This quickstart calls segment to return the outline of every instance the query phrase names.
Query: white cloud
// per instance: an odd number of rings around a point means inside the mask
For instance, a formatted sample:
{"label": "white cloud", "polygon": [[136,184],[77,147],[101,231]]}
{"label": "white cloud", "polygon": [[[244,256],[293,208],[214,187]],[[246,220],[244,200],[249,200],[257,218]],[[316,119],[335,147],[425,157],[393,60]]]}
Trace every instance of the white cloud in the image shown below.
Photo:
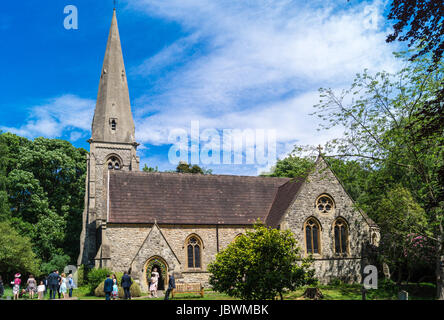
{"label": "white cloud", "polygon": [[95,101],[88,99],[84,99],[74,95],[68,94],[56,98],[50,99],[47,103],[29,108],[29,114],[23,125],[17,128],[11,127],[0,127],[1,130],[8,131],[30,138],[41,136],[51,138],[60,137],[65,133],[70,133],[70,141],[75,141],[87,134],[91,127],[91,123],[93,115]]}
{"label": "white cloud", "polygon": [[[157,164],[161,168],[171,168],[172,164],[161,163],[166,157],[151,153],[150,145],[157,146],[168,145],[168,135],[175,128],[190,130],[191,121],[199,121],[201,132],[207,128],[224,129],[254,129],[277,130],[277,156],[281,158],[291,151],[295,143],[317,145],[342,134],[340,129],[318,133],[318,119],[309,115],[319,100],[317,89],[321,87],[343,88],[349,86],[355,74],[366,68],[372,71],[395,71],[398,67],[392,53],[397,48],[384,42],[389,31],[383,29],[383,15],[384,5],[381,0],[357,3],[344,1],[244,0],[127,0],[127,12],[134,10],[181,25],[184,36],[171,43],[139,65],[129,70],[129,76],[141,83],[149,76],[149,85],[143,95],[132,97],[136,126],[136,139],[143,144],[139,148],[152,166]],[[66,95],[52,100],[48,104],[32,107],[33,114],[22,127],[5,129],[27,136],[41,135],[54,137],[70,131],[72,141],[78,139],[90,130],[95,101],[70,95]],[[213,166],[219,172],[256,174],[256,170],[242,166],[223,166]]]}
{"label": "white cloud", "polygon": [[[342,8],[332,1],[312,2],[281,0],[222,1],[204,0],[138,0],[129,2],[127,7],[179,23],[188,34],[170,45],[132,70],[132,76],[152,75],[158,73],[161,77],[154,88],[147,88],[146,94],[136,100],[136,136],[139,141],[155,145],[167,144],[168,132],[174,128],[189,129],[191,120],[199,120],[201,128],[276,129],[278,143],[285,151],[296,142],[303,144],[316,144],[324,142],[334,135],[340,135],[341,131],[317,133],[317,118],[309,116],[318,100],[317,88],[322,87],[341,88],[350,84],[355,74],[366,68],[375,71],[385,70],[392,71],[398,67],[392,55],[393,46],[385,43],[387,30],[382,30],[383,6],[381,1],[356,4],[341,3]],[[197,47],[198,54],[189,54]]]}

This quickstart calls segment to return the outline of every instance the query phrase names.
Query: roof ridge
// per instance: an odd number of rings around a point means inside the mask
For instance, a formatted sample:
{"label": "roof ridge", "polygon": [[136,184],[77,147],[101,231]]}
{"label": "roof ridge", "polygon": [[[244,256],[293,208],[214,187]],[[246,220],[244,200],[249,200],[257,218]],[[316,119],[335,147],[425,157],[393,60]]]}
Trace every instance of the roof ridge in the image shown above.
{"label": "roof ridge", "polygon": [[283,180],[287,180],[288,183],[290,181],[295,178],[281,177],[258,176],[239,175],[225,174],[202,174],[190,173],[168,172],[154,172],[134,171],[113,170],[112,169],[111,174],[117,173],[115,174],[130,174],[153,175],[182,175],[186,176],[207,177],[244,177],[258,179]]}

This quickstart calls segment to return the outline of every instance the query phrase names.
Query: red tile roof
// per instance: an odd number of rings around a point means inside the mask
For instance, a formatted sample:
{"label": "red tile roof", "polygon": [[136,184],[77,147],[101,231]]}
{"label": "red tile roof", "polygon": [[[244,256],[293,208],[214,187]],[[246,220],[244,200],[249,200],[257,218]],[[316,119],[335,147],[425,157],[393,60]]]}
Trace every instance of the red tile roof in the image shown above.
{"label": "red tile roof", "polygon": [[[283,178],[222,175],[209,175],[174,173],[157,173],[110,171],[109,188],[109,223],[146,223],[183,224],[216,224],[247,225],[252,224],[259,218],[265,222],[271,207],[273,215],[270,221],[275,222],[279,214],[285,209],[285,204],[290,203],[296,191],[294,185],[283,187],[291,179]],[[278,190],[285,190],[282,195],[275,199]]]}

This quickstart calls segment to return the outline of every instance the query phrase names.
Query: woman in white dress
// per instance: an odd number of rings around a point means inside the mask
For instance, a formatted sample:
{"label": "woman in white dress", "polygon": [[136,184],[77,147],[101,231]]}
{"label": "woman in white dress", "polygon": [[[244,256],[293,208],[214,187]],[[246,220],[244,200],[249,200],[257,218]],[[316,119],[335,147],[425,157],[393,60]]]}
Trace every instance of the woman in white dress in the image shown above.
{"label": "woman in white dress", "polygon": [[65,273],[62,273],[61,278],[60,293],[64,294],[63,295],[63,299],[66,299],[67,297],[67,281]]}
{"label": "woman in white dress", "polygon": [[157,298],[158,281],[159,277],[159,273],[157,272],[157,268],[154,268],[152,274],[150,288],[151,296]]}

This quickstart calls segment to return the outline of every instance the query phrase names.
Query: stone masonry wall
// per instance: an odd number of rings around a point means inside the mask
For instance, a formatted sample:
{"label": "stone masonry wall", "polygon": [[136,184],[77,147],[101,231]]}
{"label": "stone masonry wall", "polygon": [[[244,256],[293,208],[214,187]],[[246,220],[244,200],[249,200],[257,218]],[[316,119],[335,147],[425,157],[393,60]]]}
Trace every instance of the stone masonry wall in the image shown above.
{"label": "stone masonry wall", "polygon": [[[145,241],[152,228],[152,225],[126,225],[108,224],[106,232],[111,254],[111,270],[123,272],[132,266],[133,277],[138,280],[143,289],[147,289],[144,278],[143,268],[146,262],[155,255],[160,256],[166,261],[170,270],[174,264],[174,271],[180,272],[181,276],[176,280],[179,282],[200,282],[208,287],[208,278],[209,274],[206,271],[208,264],[213,261],[217,252],[217,247],[216,226],[162,225],[160,229],[168,244],[163,243],[160,235],[156,235],[154,240],[149,239],[148,245]],[[186,245],[185,242],[189,236],[195,234],[202,240],[201,259],[202,267],[198,269],[189,269],[187,265]],[[221,250],[231,243],[238,234],[245,233],[245,227],[241,226],[218,226],[219,238],[219,250]],[[178,264],[174,262],[173,253],[170,252],[170,246],[174,253],[178,260]],[[154,245],[149,244],[152,241],[156,241]],[[151,251],[150,246],[153,247]]]}
{"label": "stone masonry wall", "polygon": [[[359,281],[360,277],[360,260],[362,256],[363,243],[370,241],[370,226],[364,217],[358,210],[354,208],[352,200],[345,191],[340,183],[328,167],[325,162],[321,159],[318,163],[315,171],[309,176],[307,181],[301,188],[296,198],[287,211],[281,223],[281,228],[289,228],[295,235],[300,245],[303,249],[303,253],[307,256],[305,239],[304,224],[310,217],[314,217],[320,224],[321,229],[320,234],[320,253],[312,255],[315,260],[314,266],[316,270],[316,274],[323,283],[327,282],[332,278],[338,277],[343,278],[348,281]],[[340,256],[334,253],[334,233],[333,226],[334,222],[338,217],[342,217],[347,223],[349,232],[348,253],[345,258],[350,260],[345,260]],[[315,205],[316,199],[323,194],[327,194],[335,201],[335,208],[327,213],[323,213],[318,210]]]}
{"label": "stone masonry wall", "polygon": [[[359,282],[361,278],[361,272],[362,250],[365,242],[370,241],[370,227],[366,217],[353,207],[353,203],[335,176],[321,159],[318,163],[317,170],[311,174],[286,212],[281,222],[281,229],[289,228],[295,235],[302,249],[304,255],[306,255],[304,224],[310,216],[316,218],[321,228],[320,253],[313,256],[315,260],[313,266],[321,283],[326,283],[335,278],[340,278],[349,282]],[[128,225],[108,224],[106,231],[107,238],[110,248],[111,268],[115,271],[124,271],[132,267],[134,271],[133,277],[139,280],[143,289],[147,289],[144,277],[144,265],[152,256],[157,255],[164,259],[168,265],[169,271],[179,272],[178,282],[200,282],[207,286],[209,274],[206,272],[208,264],[213,261],[218,250],[217,245],[217,230],[218,234],[219,250],[225,248],[239,233],[245,233],[247,226],[221,226],[209,225],[205,226],[197,225],[162,225],[146,239],[153,227],[152,225]],[[347,256],[339,256],[334,253],[334,238],[333,223],[339,216],[347,222],[349,231],[348,252]],[[201,268],[194,270],[187,267],[186,239],[193,234],[198,236],[202,243],[201,254]],[[321,213],[315,206],[316,199],[323,194],[327,194],[335,201],[335,209],[327,213]]]}

